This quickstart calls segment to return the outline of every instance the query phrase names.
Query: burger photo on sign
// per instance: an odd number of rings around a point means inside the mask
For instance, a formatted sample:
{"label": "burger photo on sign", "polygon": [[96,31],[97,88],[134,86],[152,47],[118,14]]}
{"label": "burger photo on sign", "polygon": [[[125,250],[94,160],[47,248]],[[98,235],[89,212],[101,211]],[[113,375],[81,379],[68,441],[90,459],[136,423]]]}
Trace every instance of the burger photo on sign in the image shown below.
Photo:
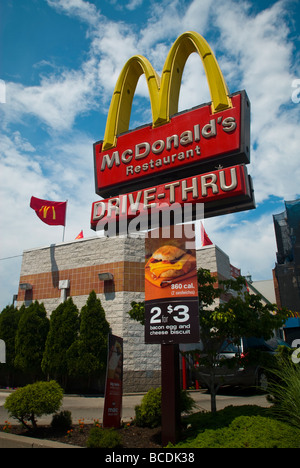
{"label": "burger photo on sign", "polygon": [[196,265],[196,259],[192,252],[183,250],[183,249],[173,245],[163,245],[154,252],[147,262],[145,267],[146,271],[146,278],[153,282],[157,282],[157,286],[163,287],[168,285],[177,280],[190,275],[190,273],[195,271]]}

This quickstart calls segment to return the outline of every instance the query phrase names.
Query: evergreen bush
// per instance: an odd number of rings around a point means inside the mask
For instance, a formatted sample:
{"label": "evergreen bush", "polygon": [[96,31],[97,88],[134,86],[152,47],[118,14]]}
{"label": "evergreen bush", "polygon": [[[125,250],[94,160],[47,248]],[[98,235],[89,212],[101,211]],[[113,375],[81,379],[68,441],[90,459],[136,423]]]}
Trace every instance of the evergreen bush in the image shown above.
{"label": "evergreen bush", "polygon": [[51,426],[53,429],[57,429],[66,430],[72,427],[72,419],[71,412],[67,410],[65,410],[58,413],[54,414],[51,422]]}
{"label": "evergreen bush", "polygon": [[108,429],[105,429],[97,427],[93,427],[90,431],[89,436],[87,442],[87,448],[108,448],[113,449],[122,447],[122,442],[120,434],[116,430],[112,428]]}
{"label": "evergreen bush", "polygon": [[[140,405],[135,406],[135,422],[137,426],[154,428],[160,426],[161,422],[161,396],[162,392],[160,387],[155,389],[151,388],[143,398]],[[195,405],[195,403],[191,396],[186,391],[182,390],[180,393],[180,413],[188,413],[192,410]]]}

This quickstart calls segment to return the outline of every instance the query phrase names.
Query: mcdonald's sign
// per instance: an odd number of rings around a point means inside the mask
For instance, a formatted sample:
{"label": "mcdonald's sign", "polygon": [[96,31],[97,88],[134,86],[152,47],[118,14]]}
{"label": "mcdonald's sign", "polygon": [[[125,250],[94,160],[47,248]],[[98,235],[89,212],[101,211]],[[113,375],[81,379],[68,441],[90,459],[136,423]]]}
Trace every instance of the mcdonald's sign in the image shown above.
{"label": "mcdonald's sign", "polygon": [[[230,94],[214,54],[205,39],[196,32],[186,32],[177,39],[171,48],[164,65],[161,78],[157,74],[149,61],[144,57],[137,54],[126,63],[121,72],[112,97],[103,141],[94,143],[95,182],[96,193],[103,197],[110,197],[140,188],[149,187],[159,177],[160,181],[167,182],[177,177],[187,177],[196,173],[214,170],[218,164],[227,167],[241,163],[246,164],[250,162],[250,103],[245,91]],[[178,102],[182,75],[188,56],[194,52],[198,53],[202,60],[208,83],[211,96],[211,102],[178,114]],[[152,123],[129,132],[129,125],[132,102],[138,80],[143,73],[146,77],[152,110]]]}

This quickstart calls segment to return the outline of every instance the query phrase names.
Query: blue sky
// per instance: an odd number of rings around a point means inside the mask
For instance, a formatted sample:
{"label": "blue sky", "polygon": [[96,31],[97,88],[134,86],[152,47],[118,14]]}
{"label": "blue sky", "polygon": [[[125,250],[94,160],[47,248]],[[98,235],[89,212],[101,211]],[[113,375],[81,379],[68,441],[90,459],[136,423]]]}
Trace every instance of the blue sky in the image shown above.
{"label": "blue sky", "polygon": [[[284,200],[300,198],[300,139],[299,124],[300,120],[299,1],[169,0],[124,0],[0,0],[0,219],[0,259],[21,255],[23,250],[61,242],[63,228],[47,226],[39,220],[29,206],[30,196],[54,200],[68,200],[65,241],[72,241],[83,228],[85,238],[96,235],[90,229],[91,204],[99,198],[94,192],[93,143],[103,138],[107,113],[115,83],[124,64],[134,54],[146,55],[159,74],[171,45],[181,33],[192,29],[203,35],[213,49],[231,92],[246,89],[251,102],[251,163],[247,169],[253,178],[257,208],[252,211],[212,218],[205,221],[205,227],[211,240],[228,254],[232,263],[257,280],[271,278],[276,259],[276,245],[272,215],[284,211]],[[186,63],[180,97],[180,111],[211,100],[209,94],[200,58],[194,53]],[[17,292],[22,257],[0,260],[0,309],[12,301],[12,296]],[[151,112],[145,84],[142,76],[136,93],[131,120],[132,128],[151,121]]]}

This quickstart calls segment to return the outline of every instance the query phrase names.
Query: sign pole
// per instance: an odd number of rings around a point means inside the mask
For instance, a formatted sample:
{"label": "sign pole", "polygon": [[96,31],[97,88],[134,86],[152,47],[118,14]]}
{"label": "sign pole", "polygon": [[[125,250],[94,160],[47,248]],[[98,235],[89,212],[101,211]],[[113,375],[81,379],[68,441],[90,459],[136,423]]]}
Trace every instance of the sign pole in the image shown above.
{"label": "sign pole", "polygon": [[[66,212],[65,214],[65,220],[63,228],[63,233],[62,242],[64,242],[65,236],[66,219]],[[66,210],[67,212],[67,206],[68,200],[66,200]]]}
{"label": "sign pole", "polygon": [[170,442],[175,445],[178,441],[180,436],[181,424],[180,399],[180,384],[179,361],[179,344],[161,344],[161,373],[162,395],[161,407],[162,409],[162,445],[165,446]]}

